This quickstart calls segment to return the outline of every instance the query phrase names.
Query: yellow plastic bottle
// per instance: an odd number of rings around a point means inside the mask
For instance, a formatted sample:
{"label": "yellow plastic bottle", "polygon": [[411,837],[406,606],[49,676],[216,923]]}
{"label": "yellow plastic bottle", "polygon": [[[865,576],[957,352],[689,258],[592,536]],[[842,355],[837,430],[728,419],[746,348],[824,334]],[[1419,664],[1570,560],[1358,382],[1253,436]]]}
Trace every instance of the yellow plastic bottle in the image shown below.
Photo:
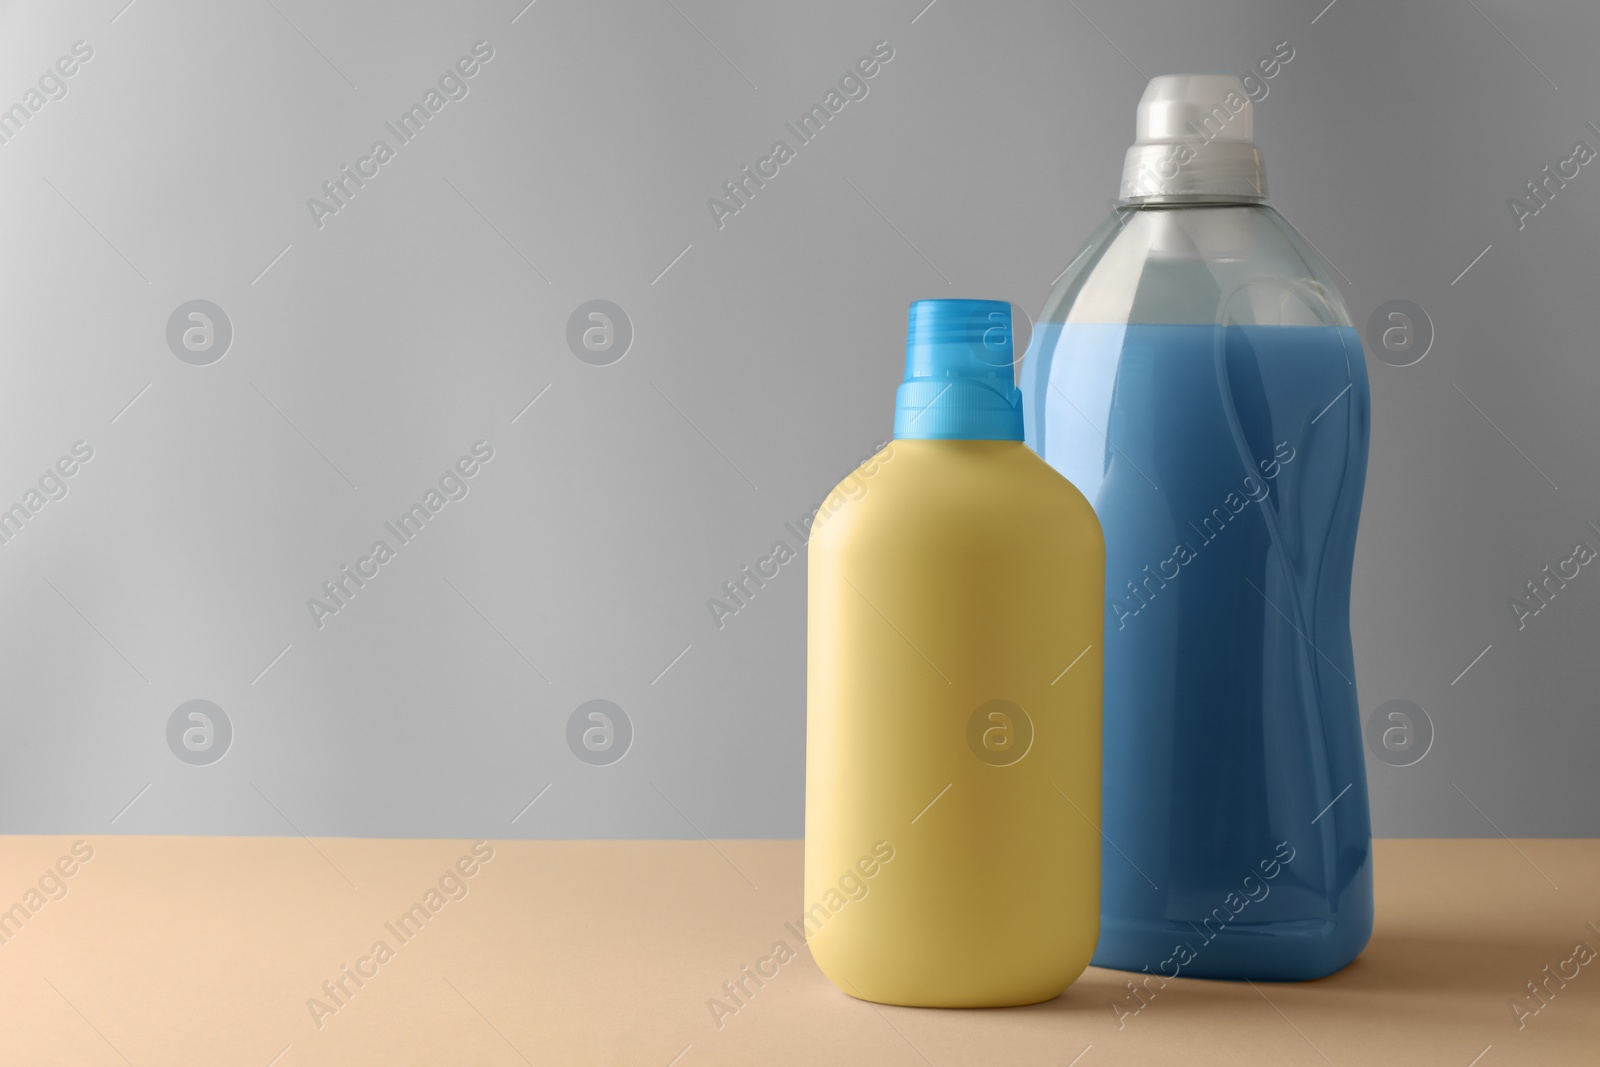
{"label": "yellow plastic bottle", "polygon": [[910,310],[906,381],[899,389],[893,442],[842,483],[818,514],[809,542],[808,701],[804,931],[818,967],[848,995],[880,1003],[940,1007],[1009,1006],[1051,1000],[1089,964],[1099,930],[1102,658],[1104,546],[1096,516],[1082,494],[1024,445],[1020,397],[1013,383],[1009,306],[992,300],[917,301]]}

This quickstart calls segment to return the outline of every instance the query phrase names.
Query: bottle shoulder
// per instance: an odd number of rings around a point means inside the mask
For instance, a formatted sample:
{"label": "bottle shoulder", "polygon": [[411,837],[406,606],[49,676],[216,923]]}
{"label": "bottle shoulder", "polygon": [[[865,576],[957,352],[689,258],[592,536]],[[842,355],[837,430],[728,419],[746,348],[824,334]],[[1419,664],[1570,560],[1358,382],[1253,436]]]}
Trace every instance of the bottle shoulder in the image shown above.
{"label": "bottle shoulder", "polygon": [[822,504],[811,530],[812,545],[861,541],[914,543],[987,541],[1020,543],[1044,535],[1057,547],[1064,541],[1103,553],[1103,537],[1092,507],[1080,490],[1041,459],[1024,442],[995,441],[896,440],[841,482]]}
{"label": "bottle shoulder", "polygon": [[1076,263],[1059,281],[1040,316],[1040,322],[1176,324],[1351,326],[1348,311],[1320,256],[1281,214],[1264,202],[1245,204],[1123,207],[1116,210],[1091,237]]}

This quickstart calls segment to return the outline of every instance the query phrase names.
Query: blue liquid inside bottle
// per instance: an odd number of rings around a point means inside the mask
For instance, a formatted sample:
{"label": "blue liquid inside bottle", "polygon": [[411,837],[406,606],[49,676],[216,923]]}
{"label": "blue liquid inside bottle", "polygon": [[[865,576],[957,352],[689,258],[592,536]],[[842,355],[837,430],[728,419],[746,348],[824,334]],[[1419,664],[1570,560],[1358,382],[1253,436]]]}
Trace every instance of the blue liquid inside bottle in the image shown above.
{"label": "blue liquid inside bottle", "polygon": [[1359,339],[1348,326],[1044,323],[1037,329],[1023,376],[1029,443],[1090,499],[1105,530],[1107,547],[1102,932],[1093,963],[1133,971],[1218,978],[1309,979],[1337,971],[1361,952],[1372,924],[1370,834],[1348,613],[1351,570],[1367,455],[1369,390]]}

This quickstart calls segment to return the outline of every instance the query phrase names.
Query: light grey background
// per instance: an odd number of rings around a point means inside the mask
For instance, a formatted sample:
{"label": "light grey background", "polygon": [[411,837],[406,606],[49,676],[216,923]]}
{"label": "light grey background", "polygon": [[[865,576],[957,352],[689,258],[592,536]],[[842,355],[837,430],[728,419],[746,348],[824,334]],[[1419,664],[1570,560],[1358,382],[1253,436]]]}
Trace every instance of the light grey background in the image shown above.
{"label": "light grey background", "polygon": [[[0,831],[578,837],[798,836],[803,828],[804,561],[790,565],[719,631],[705,601],[778,542],[889,429],[908,301],[929,296],[1005,297],[1035,311],[1113,196],[1145,76],[1172,71],[1243,72],[1285,40],[1295,51],[1256,110],[1273,200],[1335,266],[1358,327],[1385,300],[1408,299],[1427,309],[1438,334],[1426,359],[1400,370],[1373,359],[1373,453],[1354,581],[1355,644],[1363,714],[1392,699],[1416,701],[1435,723],[1434,748],[1414,767],[1368,761],[1376,833],[1387,836],[1600,834],[1595,695],[1600,576],[1587,568],[1520,632],[1507,602],[1581,539],[1600,546],[1596,346],[1600,162],[1588,166],[1520,231],[1506,201],[1583,140],[1600,149],[1600,13],[1590,4],[1498,0],[977,4],[969,0],[752,4],[718,0],[418,4],[111,0],[7,5],[0,14],[0,104],[10,104],[81,39],[95,54],[0,150],[0,504],[10,506],[80,439],[95,455],[0,553]],[[895,50],[869,88],[720,230],[705,205],[881,39]],[[480,439],[495,458],[320,631],[305,604]],[[495,57],[320,230],[305,205],[481,39]],[[594,298],[625,308],[635,337],[621,362],[593,367],[567,348],[568,316]],[[625,759],[596,767],[568,750],[568,716],[596,698],[624,708],[635,734]],[[168,349],[167,318],[195,298],[223,307],[235,334],[221,361],[194,367]],[[211,700],[230,717],[232,748],[207,766],[179,760],[168,747],[168,717],[189,700]]]}

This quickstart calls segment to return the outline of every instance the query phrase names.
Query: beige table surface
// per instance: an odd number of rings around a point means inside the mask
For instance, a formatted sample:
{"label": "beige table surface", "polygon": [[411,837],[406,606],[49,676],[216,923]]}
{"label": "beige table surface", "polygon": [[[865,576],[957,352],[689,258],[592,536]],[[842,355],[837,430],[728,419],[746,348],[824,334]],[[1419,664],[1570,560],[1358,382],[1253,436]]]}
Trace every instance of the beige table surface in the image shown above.
{"label": "beige table surface", "polygon": [[[725,1065],[970,1065],[1247,1064],[1422,1065],[1600,1064],[1600,963],[1571,963],[1578,942],[1600,952],[1600,841],[1394,840],[1377,843],[1377,924],[1367,952],[1340,975],[1303,985],[1173,981],[1120,1027],[1111,1003],[1126,996],[1123,973],[1093,969],[1051,1004],[984,1012],[883,1008],[848,998],[827,983],[786,925],[801,912],[801,844],[793,841],[593,842],[488,842],[492,856],[429,901],[428,895],[474,844],[448,840],[118,837],[0,837],[0,946],[0,1065],[408,1065],[625,1064],[646,1067]],[[800,951],[734,1013],[714,1020],[709,1004],[780,941]],[[1519,1024],[1507,1001],[1526,998],[1525,984],[1560,969],[1578,972]],[[397,933],[390,928],[415,903],[429,916]],[[381,940],[392,953],[383,963],[369,956]],[[330,998],[322,984],[342,980],[346,991]],[[357,986],[344,967],[368,973]]]}

